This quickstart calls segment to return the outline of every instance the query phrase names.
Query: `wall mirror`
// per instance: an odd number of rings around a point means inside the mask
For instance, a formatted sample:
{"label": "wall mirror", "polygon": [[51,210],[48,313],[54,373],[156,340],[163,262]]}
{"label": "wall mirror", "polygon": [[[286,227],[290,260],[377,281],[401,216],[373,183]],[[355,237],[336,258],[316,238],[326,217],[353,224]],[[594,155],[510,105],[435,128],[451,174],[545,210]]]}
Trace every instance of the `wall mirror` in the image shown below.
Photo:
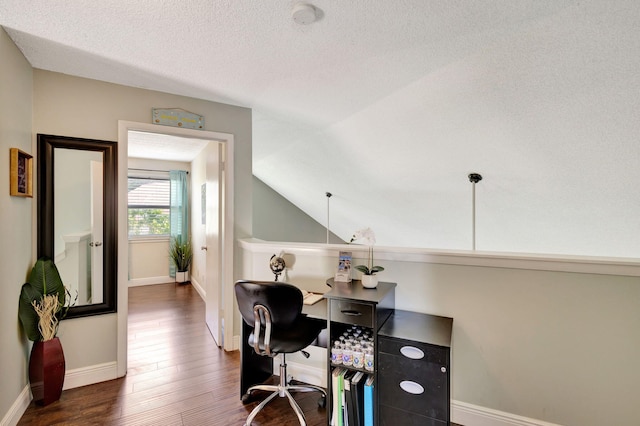
{"label": "wall mirror", "polygon": [[37,185],[38,226],[37,251],[38,258],[45,256],[54,260],[65,286],[69,288],[72,298],[78,297],[75,305],[69,309],[67,318],[71,318],[116,312],[117,268],[117,142],[38,134]]}

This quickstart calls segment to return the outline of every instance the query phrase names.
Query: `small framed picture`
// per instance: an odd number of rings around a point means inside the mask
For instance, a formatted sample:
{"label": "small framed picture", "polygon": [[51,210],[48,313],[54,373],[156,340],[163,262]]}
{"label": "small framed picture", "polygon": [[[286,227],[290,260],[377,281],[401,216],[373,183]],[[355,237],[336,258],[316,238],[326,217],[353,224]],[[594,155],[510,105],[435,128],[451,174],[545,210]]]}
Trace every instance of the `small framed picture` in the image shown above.
{"label": "small framed picture", "polygon": [[33,157],[30,155],[16,148],[10,148],[10,195],[12,196],[33,197],[33,185],[32,181],[33,175]]}

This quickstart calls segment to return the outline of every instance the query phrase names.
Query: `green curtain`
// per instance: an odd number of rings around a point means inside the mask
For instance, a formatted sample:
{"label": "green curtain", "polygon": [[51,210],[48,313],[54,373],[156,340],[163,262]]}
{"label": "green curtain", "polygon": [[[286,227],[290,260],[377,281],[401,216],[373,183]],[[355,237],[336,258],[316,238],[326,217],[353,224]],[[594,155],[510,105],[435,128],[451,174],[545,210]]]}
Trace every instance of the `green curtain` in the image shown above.
{"label": "green curtain", "polygon": [[[189,204],[188,193],[187,172],[180,170],[172,170],[169,172],[170,182],[170,235],[172,240],[177,239],[183,243],[189,240],[188,230],[189,228],[189,214],[188,210]],[[170,277],[175,277],[175,265],[170,261]]]}

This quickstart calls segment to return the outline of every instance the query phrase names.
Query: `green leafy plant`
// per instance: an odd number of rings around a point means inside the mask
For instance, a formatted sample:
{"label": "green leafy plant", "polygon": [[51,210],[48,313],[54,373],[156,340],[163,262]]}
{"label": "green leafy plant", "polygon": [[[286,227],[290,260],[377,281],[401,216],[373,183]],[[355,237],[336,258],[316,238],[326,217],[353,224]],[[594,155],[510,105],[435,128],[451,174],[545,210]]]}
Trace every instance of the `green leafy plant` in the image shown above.
{"label": "green leafy plant", "polygon": [[69,290],[64,286],[54,262],[47,258],[40,258],[33,267],[27,283],[23,284],[20,295],[18,315],[27,336],[32,342],[52,340],[57,334],[59,321],[65,317],[71,304]]}
{"label": "green leafy plant", "polygon": [[182,242],[182,238],[180,236],[172,238],[169,253],[171,260],[175,266],[178,272],[183,272],[187,271],[189,267],[192,260],[193,254],[192,248],[191,244],[189,240]]}
{"label": "green leafy plant", "polygon": [[358,265],[354,268],[361,272],[365,275],[372,275],[385,269],[381,266],[373,266],[373,246],[376,241],[374,232],[370,228],[366,228],[355,232],[351,239],[349,243],[356,241],[361,241],[368,246],[367,265]]}

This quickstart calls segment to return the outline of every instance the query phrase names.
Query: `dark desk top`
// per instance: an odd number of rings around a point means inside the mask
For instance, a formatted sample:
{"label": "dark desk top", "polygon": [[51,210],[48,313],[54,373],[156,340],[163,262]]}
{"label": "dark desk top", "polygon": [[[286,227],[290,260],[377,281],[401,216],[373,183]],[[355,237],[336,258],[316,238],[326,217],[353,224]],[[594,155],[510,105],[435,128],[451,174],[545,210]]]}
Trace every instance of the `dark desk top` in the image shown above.
{"label": "dark desk top", "polygon": [[366,288],[363,287],[360,280],[354,280],[349,283],[339,282],[335,282],[333,278],[331,278],[326,282],[332,289],[323,295],[328,299],[347,299],[368,302],[379,303],[383,300],[387,293],[396,287],[397,283],[385,282],[379,282],[376,288],[372,289]]}
{"label": "dark desk top", "polygon": [[451,347],[451,339],[453,318],[451,318],[400,310],[395,310],[379,331],[378,335],[398,338],[430,344],[445,347]]}

